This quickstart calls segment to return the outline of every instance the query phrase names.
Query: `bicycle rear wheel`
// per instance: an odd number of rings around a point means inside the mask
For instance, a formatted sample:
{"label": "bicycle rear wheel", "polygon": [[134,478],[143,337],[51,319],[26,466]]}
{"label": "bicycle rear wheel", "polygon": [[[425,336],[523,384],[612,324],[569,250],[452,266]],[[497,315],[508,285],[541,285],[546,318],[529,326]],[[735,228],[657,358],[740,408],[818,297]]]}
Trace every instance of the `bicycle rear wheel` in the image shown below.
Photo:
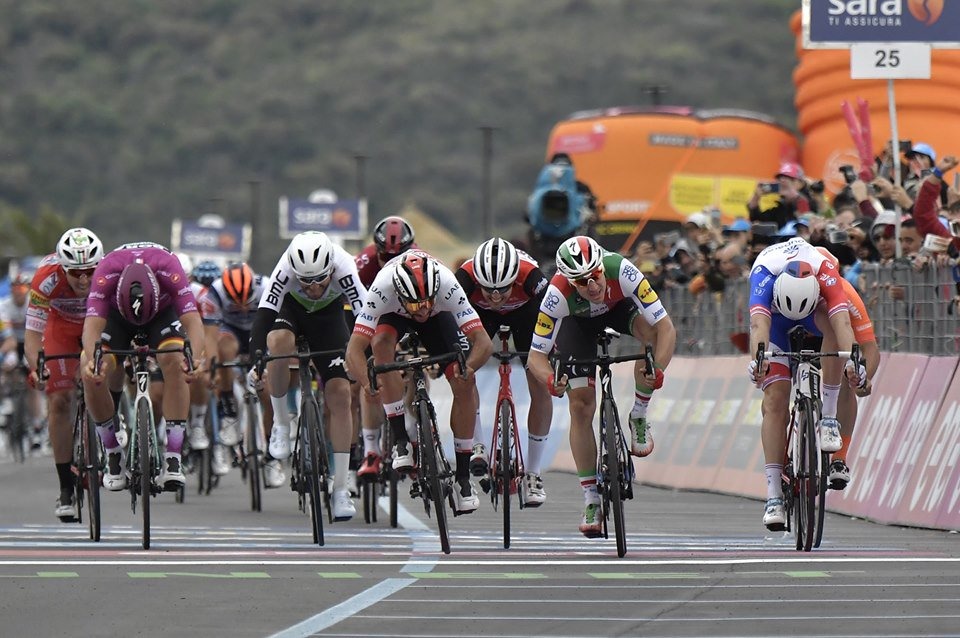
{"label": "bicycle rear wheel", "polygon": [[319,409],[316,402],[308,398],[303,401],[301,408],[301,421],[299,434],[301,438],[301,478],[307,491],[314,542],[321,546],[324,545],[322,504],[320,481],[324,479],[319,472],[320,463],[319,458],[319,444],[317,438],[317,433],[319,421]]}
{"label": "bicycle rear wheel", "polygon": [[608,500],[609,508],[603,508],[612,510],[613,516],[618,557],[623,557],[626,553],[626,535],[623,505],[622,480],[622,469],[618,443],[620,427],[618,415],[611,399],[607,398],[603,403],[601,418],[601,426],[603,433],[606,468],[603,487],[604,499]]}
{"label": "bicycle rear wheel", "polygon": [[447,526],[446,507],[446,495],[442,478],[437,447],[440,443],[433,415],[426,401],[419,401],[419,411],[420,471],[422,471],[427,482],[428,493],[422,496],[432,501],[438,528],[443,553],[447,554],[451,551]]}
{"label": "bicycle rear wheel", "polygon": [[802,398],[798,409],[799,421],[796,434],[797,440],[795,447],[798,458],[794,459],[797,487],[794,491],[797,515],[796,549],[809,552],[812,547],[815,535],[817,514],[816,509],[817,490],[816,479],[818,456],[815,426],[813,419],[812,406],[807,398]]}
{"label": "bicycle rear wheel", "polygon": [[151,453],[150,437],[154,435],[150,407],[147,401],[143,400],[137,403],[137,443],[140,471],[140,492],[142,523],[142,546],[145,550],[150,548],[151,539],[150,518],[151,485],[153,476],[153,459]]}
{"label": "bicycle rear wheel", "polygon": [[513,430],[513,415],[509,401],[502,400],[498,407],[498,417],[497,427],[500,435],[499,464],[499,485],[503,518],[503,548],[508,549],[510,545],[510,538],[511,534],[510,523],[511,514],[510,509],[510,498],[511,488],[514,483],[512,454],[513,450],[511,438]]}
{"label": "bicycle rear wheel", "polygon": [[92,541],[99,542],[101,534],[101,515],[100,492],[101,481],[100,474],[100,451],[99,438],[94,427],[90,423],[89,416],[86,412],[85,407],[81,405],[78,409],[81,410],[81,427],[84,446],[84,456],[79,460],[83,468],[79,482],[86,490],[86,496],[89,534]]}

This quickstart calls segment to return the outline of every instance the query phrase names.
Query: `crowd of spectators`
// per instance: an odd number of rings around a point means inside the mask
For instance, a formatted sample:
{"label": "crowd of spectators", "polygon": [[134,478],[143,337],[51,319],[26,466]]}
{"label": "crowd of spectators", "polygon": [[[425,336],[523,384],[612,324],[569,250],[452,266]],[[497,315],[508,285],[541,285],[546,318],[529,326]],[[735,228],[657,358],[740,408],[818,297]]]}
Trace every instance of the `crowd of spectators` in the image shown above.
{"label": "crowd of spectators", "polygon": [[[844,276],[864,293],[862,271],[864,263],[907,264],[917,270],[956,264],[960,251],[960,195],[950,173],[959,163],[954,156],[939,157],[930,144],[920,143],[896,147],[902,158],[900,180],[894,180],[893,148],[890,144],[872,165],[856,170],[847,166],[840,168],[846,185],[831,198],[822,180],[808,179],[798,164],[784,163],[771,181],[759,182],[745,209],[746,217],[721,226],[719,211],[710,208],[690,214],[679,232],[658,233],[651,241],[641,241],[636,248],[633,260],[650,279],[656,289],[683,286],[693,293],[722,292],[730,280],[746,277],[756,255],[766,247],[798,235],[829,250],[839,259]],[[903,298],[903,289],[890,287],[891,298]],[[899,219],[899,256],[897,252],[896,227]]]}

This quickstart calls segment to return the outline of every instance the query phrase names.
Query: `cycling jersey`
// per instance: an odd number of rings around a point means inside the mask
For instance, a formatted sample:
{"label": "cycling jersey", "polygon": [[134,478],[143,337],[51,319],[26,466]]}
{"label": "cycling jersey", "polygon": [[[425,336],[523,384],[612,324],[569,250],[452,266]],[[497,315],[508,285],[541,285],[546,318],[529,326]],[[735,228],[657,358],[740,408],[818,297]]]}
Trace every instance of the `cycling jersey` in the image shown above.
{"label": "cycling jersey", "polygon": [[[86,313],[87,299],[78,296],[69,283],[65,272],[56,254],[49,254],[41,261],[31,283],[26,314],[25,329],[43,333],[49,318],[55,316],[67,322],[82,325]],[[94,286],[94,281],[90,280],[91,294]]]}
{"label": "cycling jersey", "polygon": [[568,316],[581,317],[597,317],[610,313],[621,302],[625,300],[632,302],[648,324],[652,326],[668,315],[658,296],[642,273],[627,259],[620,254],[606,252],[603,257],[602,265],[606,281],[604,300],[600,303],[594,303],[581,296],[575,286],[561,274],[555,274],[540,305],[540,309],[531,348],[547,355],[553,347],[563,318]]}
{"label": "cycling jersey", "polygon": [[155,274],[159,287],[159,297],[157,307],[157,316],[168,307],[173,307],[178,316],[199,311],[188,277],[184,272],[178,258],[161,245],[147,242],[124,245],[107,254],[97,267],[92,278],[90,292],[87,302],[87,316],[107,319],[111,309],[118,310],[116,298],[116,289],[121,273],[126,266],[138,260],[150,267]]}
{"label": "cycling jersey", "polygon": [[505,315],[521,307],[542,294],[549,283],[541,271],[537,262],[525,252],[518,250],[519,262],[519,270],[518,275],[507,296],[506,300],[500,308],[493,308],[484,296],[476,280],[472,260],[468,260],[457,270],[456,277],[459,283],[467,295],[470,302],[476,309],[481,309]]}
{"label": "cycling jersey", "polygon": [[800,261],[809,263],[816,275],[819,284],[821,300],[826,302],[828,317],[847,309],[848,305],[842,284],[843,278],[831,261],[822,254],[813,246],[800,237],[795,237],[786,242],[767,247],[757,256],[750,278],[751,295],[750,300],[750,315],[760,314],[769,316],[780,311],[775,306],[773,296],[774,283],[790,261]]}
{"label": "cycling jersey", "polygon": [[[401,260],[401,255],[386,263],[377,276],[367,292],[366,301],[361,311],[357,314],[354,332],[372,338],[381,317],[387,314],[396,314],[407,319],[413,317],[405,309],[394,289],[393,282],[394,273]],[[435,303],[430,313],[431,318],[443,312],[450,312],[454,317],[460,330],[465,334],[483,328],[476,311],[470,303],[465,292],[449,269],[438,262],[439,282]],[[426,258],[433,258],[423,251],[414,251]]]}
{"label": "cycling jersey", "polygon": [[23,305],[17,306],[11,296],[0,299],[0,317],[9,327],[18,343],[23,343],[26,320],[26,315],[28,304],[26,301]]}
{"label": "cycling jersey", "polygon": [[248,331],[252,328],[256,311],[260,303],[264,291],[269,285],[269,280],[258,274],[254,276],[252,292],[246,304],[242,305],[236,303],[226,294],[222,279],[216,280],[207,290],[201,305],[201,310],[205,320],[209,320],[211,323],[222,324],[236,329],[240,331]]}

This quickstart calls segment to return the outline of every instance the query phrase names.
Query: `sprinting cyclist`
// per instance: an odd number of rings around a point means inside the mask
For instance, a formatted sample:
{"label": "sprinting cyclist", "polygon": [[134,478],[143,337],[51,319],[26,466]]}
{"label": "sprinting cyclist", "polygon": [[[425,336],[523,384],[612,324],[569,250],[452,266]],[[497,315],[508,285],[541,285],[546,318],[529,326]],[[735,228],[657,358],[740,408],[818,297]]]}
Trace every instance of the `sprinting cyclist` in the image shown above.
{"label": "sprinting cyclist", "polygon": [[[250,352],[267,352],[271,355],[296,354],[296,336],[305,335],[313,352],[343,349],[349,334],[342,307],[342,296],[350,303],[355,313],[360,311],[367,291],[360,282],[353,258],[324,233],[309,231],[295,236],[270,277],[270,286],[261,297],[251,331]],[[350,414],[350,390],[342,355],[315,357],[313,363],[323,383],[325,405],[329,410],[326,432],[332,443],[334,476],[333,513],[336,520],[349,520],[356,513],[347,484],[351,440],[353,429]],[[268,452],[274,459],[283,460],[290,455],[290,412],[286,397],[291,384],[289,369],[292,360],[279,359],[269,362],[265,374],[274,414]],[[251,370],[251,381],[259,383],[255,370]]]}
{"label": "sprinting cyclist", "polygon": [[584,236],[577,236],[562,242],[556,256],[557,270],[541,303],[528,361],[530,372],[555,396],[562,396],[569,387],[570,443],[585,501],[585,507],[579,530],[585,537],[592,538],[602,535],[603,518],[597,486],[597,445],[592,425],[596,408],[595,367],[576,366],[560,379],[556,379],[547,356],[555,344],[562,358],[588,358],[596,356],[597,338],[607,326],[654,346],[656,367],[652,374],[647,374],[642,359],[634,365],[635,401],[630,414],[631,454],[644,457],[653,451],[653,438],[645,419],[647,406],[654,391],[662,386],[665,371],[674,353],[677,332],[657,295],[644,276],[629,260],[618,254],[606,252],[594,239]]}
{"label": "sprinting cyclist", "polygon": [[[168,352],[155,356],[164,378],[162,413],[166,423],[166,444],[159,482],[166,490],[174,490],[185,484],[181,453],[190,406],[188,381],[201,382],[206,372],[206,360],[204,330],[189,280],[176,256],[159,244],[145,242],[121,246],[105,256],[94,272],[83,329],[83,350],[81,356],[81,368],[87,406],[107,456],[107,467],[102,481],[106,490],[123,490],[127,484],[125,452],[116,439],[116,409],[113,394],[119,396],[125,380],[124,370],[109,352],[109,348],[128,349],[136,333],[145,333],[149,347],[162,349],[182,346],[184,337],[189,338],[193,349],[193,370],[188,374],[182,352]],[[95,369],[94,353],[96,341],[103,341],[104,355],[100,371]]]}
{"label": "sprinting cyclist", "polygon": [[[848,311],[848,300],[841,283],[843,279],[832,262],[803,239],[795,237],[786,242],[766,247],[755,260],[750,280],[750,353],[756,352],[758,345],[764,342],[769,350],[790,351],[789,331],[799,324],[810,332],[820,332],[823,337],[822,347],[827,351],[849,350],[855,340]],[[761,438],[764,451],[767,493],[762,523],[771,531],[785,530],[785,515],[781,481],[783,456],[786,443],[791,383],[790,363],[783,357],[771,357],[758,369],[755,360],[751,360],[748,370],[751,381],[763,390]],[[837,452],[842,446],[840,427],[836,417],[842,375],[855,387],[863,387],[868,379],[863,365],[857,369],[849,358],[845,363],[837,358],[825,358],[822,362],[822,417],[818,426],[820,449],[825,452]]]}
{"label": "sprinting cyclist", "polygon": [[73,446],[71,404],[75,395],[78,364],[76,359],[63,359],[52,361],[46,366],[49,377],[45,381],[43,372],[35,369],[39,352],[42,348],[48,356],[80,353],[83,323],[94,270],[104,256],[103,246],[97,235],[85,228],[74,228],[65,232],[57,242],[56,251],[42,260],[32,280],[26,316],[24,351],[31,384],[45,391],[47,398],[47,416],[50,440],[60,487],[60,494],[55,507],[55,515],[65,522],[73,522],[79,515],[74,496],[75,478],[71,467],[73,460]]}
{"label": "sprinting cyclist", "polygon": [[[211,285],[201,307],[218,326],[217,353],[219,361],[233,361],[240,358],[249,360],[250,333],[264,290],[269,287],[269,280],[256,273],[245,263],[234,263],[227,267],[220,278]],[[280,461],[272,456],[267,449],[265,453],[264,483],[267,488],[281,487],[286,479]],[[224,368],[218,371],[217,385],[219,397],[231,397],[235,403],[234,390],[236,370]],[[265,435],[269,440],[273,423],[273,407],[265,390],[259,391]],[[215,464],[215,470],[229,469],[229,465],[225,463],[226,451],[224,446],[218,445],[214,450],[225,458]],[[226,474],[218,470],[218,474]]]}
{"label": "sprinting cyclist", "polygon": [[[547,289],[548,281],[535,261],[523,251],[519,251],[508,241],[494,237],[480,245],[472,259],[464,263],[456,272],[457,279],[479,316],[488,335],[492,338],[503,324],[510,327],[516,352],[529,353],[541,301]],[[553,411],[551,395],[544,384],[537,382],[529,368],[526,372],[530,403],[527,420],[528,434],[528,451],[525,460],[525,505],[536,508],[545,502],[546,495],[541,476],[541,461],[549,432]]]}
{"label": "sprinting cyclist", "polygon": [[[388,261],[410,249],[416,248],[414,228],[400,216],[389,216],[377,223],[373,231],[373,242],[365,247],[355,258],[361,283],[369,289],[377,275]],[[360,384],[351,384],[352,398],[360,406],[362,439],[364,448],[362,461],[357,473],[359,477],[380,475],[380,427],[383,416],[383,409],[378,396],[360,392]],[[355,324],[352,311],[347,318],[351,332]]]}
{"label": "sprinting cyclist", "polygon": [[[5,367],[11,370],[17,366],[24,357],[26,322],[26,314],[28,306],[28,298],[31,287],[32,273],[18,271],[11,279],[9,296],[0,299],[0,319],[8,326],[15,341],[12,353],[6,352]],[[26,403],[28,410],[28,420],[32,447],[37,448],[42,445],[42,392],[32,385],[28,385]],[[32,384],[36,382],[36,376],[29,376],[28,383]]]}
{"label": "sprinting cyclist", "polygon": [[[366,374],[366,349],[371,346],[376,364],[394,362],[398,340],[408,332],[415,332],[428,352],[439,355],[461,348],[469,351],[463,376],[459,374],[456,363],[449,364],[444,372],[450,384],[453,398],[450,420],[456,457],[454,500],[457,513],[471,513],[479,507],[479,497],[470,480],[469,466],[477,408],[475,373],[492,355],[492,342],[485,332],[477,314],[452,272],[426,253],[418,250],[410,250],[386,264],[370,287],[347,348],[347,366],[355,380],[369,393],[370,384]],[[403,384],[399,371],[380,375],[381,387],[379,392],[395,443],[392,467],[399,471],[410,471],[414,465],[412,451],[404,420]]]}

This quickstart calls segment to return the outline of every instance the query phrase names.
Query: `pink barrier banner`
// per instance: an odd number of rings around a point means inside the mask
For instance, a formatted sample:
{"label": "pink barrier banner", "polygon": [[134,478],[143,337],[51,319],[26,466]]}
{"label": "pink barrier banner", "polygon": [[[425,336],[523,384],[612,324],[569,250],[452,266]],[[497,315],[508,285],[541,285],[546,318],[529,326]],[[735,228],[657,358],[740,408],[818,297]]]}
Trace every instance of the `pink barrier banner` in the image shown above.
{"label": "pink barrier banner", "polygon": [[[937,409],[955,368],[955,360],[936,360],[924,355],[908,354],[891,354],[883,363],[886,373],[877,379],[869,403],[861,408],[847,459],[851,472],[851,482],[845,491],[828,495],[828,509],[885,522],[893,522],[896,517],[897,503],[910,476],[917,453],[922,446],[932,418]],[[926,419],[919,418],[926,412]]]}
{"label": "pink barrier banner", "polygon": [[[670,460],[685,428],[688,413],[693,408],[697,395],[699,381],[694,378],[694,371],[702,365],[702,360],[678,357],[672,360],[666,374],[664,386],[654,394],[648,409],[647,420],[651,425],[655,444],[653,453],[645,458],[634,459],[638,480],[656,485],[675,486],[678,471]],[[622,419],[625,423],[630,408],[619,398],[625,393],[618,390],[618,403],[621,407]],[[632,374],[629,379],[632,388]]]}
{"label": "pink barrier banner", "polygon": [[729,396],[736,397],[732,400],[738,403],[738,408],[728,432],[725,443],[716,460],[716,470],[712,489],[725,493],[752,496],[759,498],[765,497],[764,461],[761,440],[761,415],[762,393],[748,381],[746,374],[747,358],[741,357],[735,363],[731,363],[727,366],[732,377],[728,389]]}
{"label": "pink barrier banner", "polygon": [[[960,375],[954,377],[944,395],[945,399],[939,406],[939,411],[928,419],[926,413],[920,415],[927,423],[922,432],[926,435],[916,454],[911,460],[914,467],[914,472],[901,491],[896,522],[905,524],[950,529],[960,529],[960,449]],[[956,359],[951,358],[952,365],[956,366]],[[930,361],[938,362],[944,359],[938,358]]]}

